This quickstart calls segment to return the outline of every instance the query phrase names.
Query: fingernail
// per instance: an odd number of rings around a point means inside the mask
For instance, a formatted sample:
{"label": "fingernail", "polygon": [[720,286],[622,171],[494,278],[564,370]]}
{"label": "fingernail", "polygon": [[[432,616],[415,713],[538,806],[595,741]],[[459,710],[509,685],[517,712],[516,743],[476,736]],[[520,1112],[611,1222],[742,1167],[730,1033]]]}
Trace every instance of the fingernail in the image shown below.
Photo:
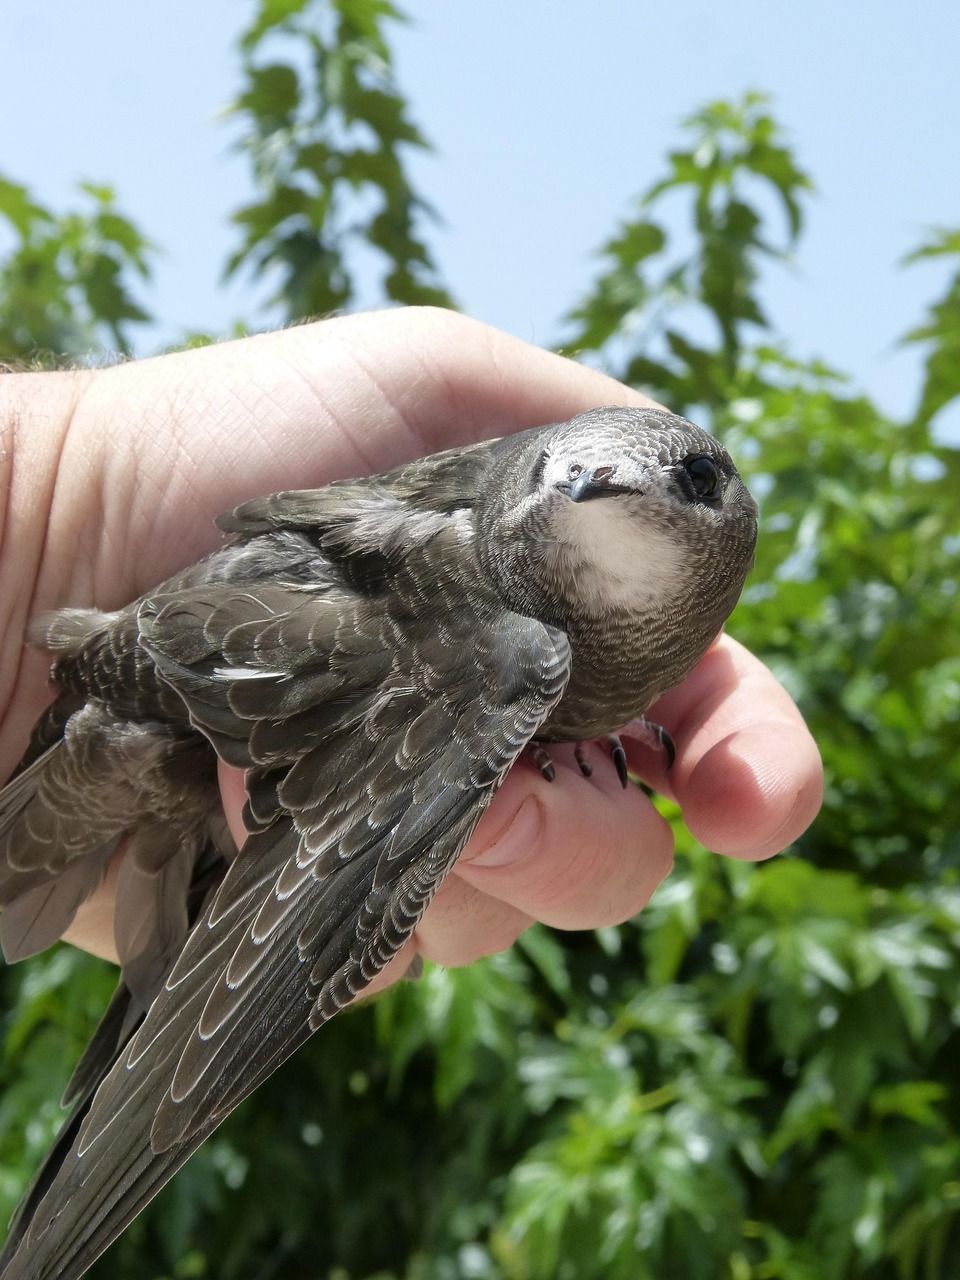
{"label": "fingernail", "polygon": [[500,867],[511,865],[531,850],[541,838],[545,823],[545,812],[541,801],[536,796],[528,796],[521,805],[512,819],[483,850],[469,858],[471,866]]}

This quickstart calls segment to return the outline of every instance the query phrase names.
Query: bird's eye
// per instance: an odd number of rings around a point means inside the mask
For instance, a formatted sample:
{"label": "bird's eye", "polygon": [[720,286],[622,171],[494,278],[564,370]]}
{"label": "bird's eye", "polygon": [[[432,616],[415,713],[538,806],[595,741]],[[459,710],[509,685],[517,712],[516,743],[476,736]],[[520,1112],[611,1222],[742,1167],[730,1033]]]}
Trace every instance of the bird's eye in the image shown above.
{"label": "bird's eye", "polygon": [[687,458],[683,465],[691,484],[696,497],[703,501],[711,502],[719,499],[721,491],[721,474],[716,464],[710,457],[701,455]]}
{"label": "bird's eye", "polygon": [[577,478],[582,474],[583,468],[579,463],[573,463],[569,465],[568,474],[569,479],[573,480]]}

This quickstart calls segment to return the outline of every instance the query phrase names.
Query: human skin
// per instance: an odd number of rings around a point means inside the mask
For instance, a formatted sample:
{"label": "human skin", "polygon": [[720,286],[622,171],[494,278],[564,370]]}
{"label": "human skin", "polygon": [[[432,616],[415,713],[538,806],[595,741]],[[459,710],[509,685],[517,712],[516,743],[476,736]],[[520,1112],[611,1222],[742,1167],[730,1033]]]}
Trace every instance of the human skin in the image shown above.
{"label": "human skin", "polygon": [[[49,699],[49,655],[22,647],[25,624],[37,612],[69,605],[114,608],[129,602],[219,544],[212,518],[251,496],[377,471],[430,452],[570,417],[597,405],[649,404],[642,395],[600,374],[452,313],[417,307],[339,318],[207,348],[91,371],[5,374],[0,383],[0,778],[15,767],[36,717]],[[672,833],[639,788],[623,789],[599,746],[589,747],[594,774],[583,778],[568,747],[556,747],[557,780],[549,784],[524,758],[515,766],[409,943],[375,984],[380,988],[402,974],[417,952],[442,964],[459,965],[508,946],[534,920],[570,930],[620,923],[642,909],[672,865]],[[689,830],[709,849],[744,860],[764,859],[786,846],[808,826],[819,808],[823,780],[817,748],[790,698],[765,667],[731,638],[721,637],[687,680],[651,711],[676,739],[677,759],[668,776],[657,753],[626,740],[631,768],[680,804]],[[111,872],[65,936],[83,948],[113,959],[112,918],[116,860]],[[242,840],[243,774],[221,764],[221,792],[231,827]]]}

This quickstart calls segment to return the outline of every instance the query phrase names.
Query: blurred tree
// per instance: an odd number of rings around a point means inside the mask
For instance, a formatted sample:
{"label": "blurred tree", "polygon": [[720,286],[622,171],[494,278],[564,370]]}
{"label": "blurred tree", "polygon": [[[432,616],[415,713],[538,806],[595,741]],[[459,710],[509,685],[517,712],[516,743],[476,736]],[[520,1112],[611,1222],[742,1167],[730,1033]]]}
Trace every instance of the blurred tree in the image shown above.
{"label": "blurred tree", "polygon": [[[960,267],[949,282],[943,297],[931,306],[927,321],[907,335],[907,341],[926,343],[928,350],[925,382],[916,418],[926,425],[949,403],[960,394]],[[941,257],[960,257],[960,230],[940,229],[925,243],[907,257],[906,263]]]}
{"label": "blurred tree", "polygon": [[[418,226],[432,211],[412,189],[403,162],[403,148],[427,148],[393,80],[391,52],[382,31],[385,21],[402,17],[387,0],[262,0],[256,18],[239,41],[245,86],[228,111],[243,127],[237,147],[249,156],[260,198],[232,215],[243,232],[242,243],[227,261],[228,274],[244,269],[279,285],[270,300],[287,320],[319,316],[358,302],[356,258],[373,255],[381,269],[381,298],[408,303],[450,305]],[[263,55],[272,48],[290,60],[266,61]]]}
{"label": "blurred tree", "polygon": [[[567,347],[701,418],[726,438],[763,505],[757,572],[730,629],[772,664],[801,702],[825,755],[828,783],[824,815],[793,852],[765,866],[740,865],[699,851],[677,822],[679,868],[639,921],[589,935],[530,930],[512,952],[456,973],[439,971],[333,1023],[233,1116],[91,1274],[98,1277],[302,1277],[337,1280],[953,1280],[960,1274],[957,991],[960,986],[960,662],[956,650],[958,456],[930,434],[937,414],[960,390],[957,276],[909,338],[927,344],[926,378],[915,415],[894,423],[822,363],[801,361],[782,347],[759,303],[761,272],[798,242],[808,182],[762,98],[707,105],[687,122],[685,142],[602,251],[600,274],[567,320]],[[285,316],[322,312],[357,299],[356,260],[372,244],[386,265],[382,296],[406,302],[446,298],[416,224],[423,207],[403,174],[403,147],[423,145],[391,76],[384,24],[398,14],[379,0],[263,0],[240,46],[246,87],[234,106],[264,194],[236,217],[247,237],[228,265],[270,279]],[[110,985],[106,967],[64,949],[9,973],[0,1110],[0,1199],[9,1206],[56,1126],[53,1099]],[[59,238],[65,225],[8,183],[0,207],[26,243],[39,236],[54,266],[27,279],[14,252],[0,275],[0,338],[7,352],[29,356],[33,344],[73,352],[132,321],[128,276],[143,271],[146,243],[133,229],[112,241],[114,292],[98,295]],[[960,232],[939,231],[914,257],[958,252]],[[677,252],[669,239],[678,211],[690,217]],[[280,61],[258,60],[268,39]]]}
{"label": "blurred tree", "polygon": [[82,356],[98,348],[129,354],[128,327],[151,319],[131,293],[129,276],[149,277],[152,246],[116,207],[111,187],[82,183],[79,191],[91,209],[56,215],[36,202],[26,188],[0,176],[0,228],[5,223],[14,245],[0,260],[0,361],[29,359],[35,363],[62,361],[65,356]]}

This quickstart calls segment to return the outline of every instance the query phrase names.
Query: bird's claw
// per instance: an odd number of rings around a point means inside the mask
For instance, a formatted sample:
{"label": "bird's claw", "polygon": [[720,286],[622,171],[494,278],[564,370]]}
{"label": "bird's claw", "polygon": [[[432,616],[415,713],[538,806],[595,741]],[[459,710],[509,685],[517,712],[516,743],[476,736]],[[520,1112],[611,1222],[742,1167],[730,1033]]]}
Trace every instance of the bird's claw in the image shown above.
{"label": "bird's claw", "polygon": [[607,743],[610,749],[612,760],[622,787],[626,789],[628,785],[628,768],[626,752],[619,736],[611,733],[607,738]]}
{"label": "bird's claw", "polygon": [[676,748],[671,735],[661,724],[643,718],[632,721],[629,727],[629,736],[637,740],[650,749],[663,752],[665,759],[665,771],[669,772],[676,760]]}
{"label": "bird's claw", "polygon": [[[662,751],[665,757],[665,770],[669,771],[675,762],[676,748],[670,733],[661,725],[644,719],[631,722],[629,736],[651,749]],[[622,787],[627,788],[629,777],[627,755],[620,736],[616,734],[609,734],[605,740]],[[531,761],[549,783],[556,780],[556,769],[551,756],[543,744],[533,743],[531,747]],[[574,757],[581,774],[589,779],[593,773],[593,768],[586,756],[585,743],[579,742],[574,745]]]}
{"label": "bird's claw", "polygon": [[556,777],[556,770],[549,752],[540,744],[531,744],[531,761],[539,771],[545,780],[552,783]]}
{"label": "bird's claw", "polygon": [[[530,746],[530,759],[546,781],[553,783],[556,778],[556,769],[549,751],[541,744],[533,742]],[[619,737],[615,735],[608,735],[606,739],[617,774],[622,786],[626,788],[628,784],[628,768],[626,752]],[[579,742],[574,745],[574,755],[578,768],[583,776],[589,778],[593,773],[593,768],[586,756],[585,743]]]}

